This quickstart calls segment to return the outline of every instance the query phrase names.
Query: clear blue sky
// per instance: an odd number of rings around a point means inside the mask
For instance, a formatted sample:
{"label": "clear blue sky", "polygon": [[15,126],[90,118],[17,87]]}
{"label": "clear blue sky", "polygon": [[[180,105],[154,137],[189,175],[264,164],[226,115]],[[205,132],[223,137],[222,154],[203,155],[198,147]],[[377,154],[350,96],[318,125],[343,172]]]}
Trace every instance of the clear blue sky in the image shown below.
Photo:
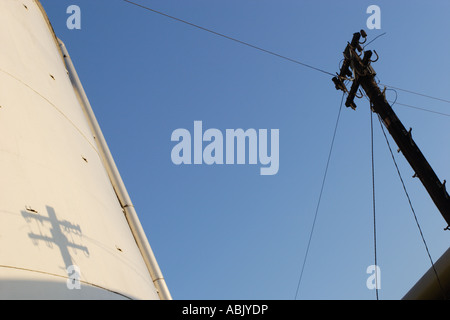
{"label": "clear blue sky", "polygon": [[[330,76],[256,50],[117,0],[41,0],[57,34],[66,44],[174,298],[179,299],[294,299],[317,203],[341,96],[335,89]],[[285,0],[167,1],[135,0],[141,4],[263,48],[331,72],[337,72],[344,48],[355,32],[365,27],[370,40],[382,33],[387,33],[369,46],[381,56],[374,66],[382,83],[450,100],[448,75],[450,44],[448,40],[450,1],[301,1]],[[357,111],[343,108],[330,165],[298,299],[375,299],[375,292],[366,288],[366,268],[374,263],[369,105],[365,99],[357,101]],[[380,299],[400,299],[431,265],[379,126],[375,121],[375,147],[378,263],[381,269]],[[280,166],[277,175],[263,176],[259,174],[260,165],[174,165],[171,160],[171,133],[178,128],[186,128],[192,132],[194,120],[202,120],[204,129],[280,129]],[[441,179],[450,179],[449,117],[396,105],[394,109],[407,128],[413,127],[413,137]],[[445,222],[420,183],[401,154],[395,154],[433,258],[437,260],[448,247],[450,231],[444,232]],[[398,91],[398,102],[450,114],[448,104]],[[367,7],[375,3],[381,7],[381,30],[367,30]],[[66,7],[74,4],[81,8],[81,30],[68,30]],[[395,93],[387,90],[388,99],[395,99]]]}

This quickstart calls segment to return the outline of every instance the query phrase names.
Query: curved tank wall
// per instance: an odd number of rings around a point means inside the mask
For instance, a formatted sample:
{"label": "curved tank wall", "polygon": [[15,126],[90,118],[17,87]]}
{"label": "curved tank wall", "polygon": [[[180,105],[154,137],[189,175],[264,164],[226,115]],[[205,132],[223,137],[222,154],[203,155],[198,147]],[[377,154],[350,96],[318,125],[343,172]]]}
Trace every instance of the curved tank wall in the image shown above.
{"label": "curved tank wall", "polygon": [[92,132],[74,91],[53,33],[37,2],[30,0],[0,0],[0,9],[0,109],[0,299],[159,299],[156,290],[101,160]]}

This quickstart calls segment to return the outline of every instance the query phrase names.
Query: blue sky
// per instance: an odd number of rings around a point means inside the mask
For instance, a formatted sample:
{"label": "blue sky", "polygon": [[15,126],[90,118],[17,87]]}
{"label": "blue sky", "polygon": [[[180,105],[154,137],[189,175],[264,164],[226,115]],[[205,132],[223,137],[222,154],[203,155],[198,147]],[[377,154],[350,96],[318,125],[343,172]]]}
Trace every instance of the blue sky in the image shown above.
{"label": "blue sky", "polygon": [[[331,81],[331,76],[290,62],[117,0],[42,0],[57,36],[65,42],[170,289],[174,299],[294,299],[317,203],[341,96]],[[382,33],[387,33],[370,45],[381,57],[374,67],[382,83],[439,97],[449,100],[448,55],[450,44],[448,40],[450,3],[446,1],[290,1],[286,0],[168,1],[135,0],[141,4],[327,71],[337,73],[344,48],[353,33],[365,28],[370,40]],[[366,100],[357,100],[357,111],[343,108],[317,219],[298,299],[375,299],[375,292],[366,288],[366,268],[374,262],[369,105]],[[377,217],[377,252],[381,275],[380,299],[400,299],[431,265],[378,123],[374,121]],[[259,175],[260,165],[174,165],[171,160],[171,133],[182,127],[192,132],[195,120],[202,120],[204,129],[280,129],[280,166],[277,175]],[[450,178],[449,117],[395,104],[394,109],[406,128],[413,127],[413,137],[441,179]],[[447,226],[424,189],[401,154],[395,154],[432,256],[436,261],[448,247],[450,233],[442,230]],[[398,91],[398,102],[448,114],[450,106],[446,103]],[[381,7],[381,30],[367,30],[367,7],[373,3]],[[81,9],[81,30],[69,30],[66,26],[68,5],[78,5]],[[395,99],[394,91],[387,91],[388,99]]]}

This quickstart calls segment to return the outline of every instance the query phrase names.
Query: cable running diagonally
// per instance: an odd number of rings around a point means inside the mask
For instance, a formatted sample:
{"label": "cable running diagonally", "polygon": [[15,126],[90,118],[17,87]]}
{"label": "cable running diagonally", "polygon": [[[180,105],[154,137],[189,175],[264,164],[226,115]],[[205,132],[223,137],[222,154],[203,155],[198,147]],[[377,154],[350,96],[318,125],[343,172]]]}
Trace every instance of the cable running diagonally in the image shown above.
{"label": "cable running diagonally", "polygon": [[366,44],[364,45],[363,50],[369,45],[379,38],[385,35],[387,33],[385,32],[377,36]]}
{"label": "cable running diagonally", "polygon": [[416,92],[414,91],[400,88],[385,84],[381,83],[379,84],[381,85],[393,89],[416,95],[439,101],[450,104],[450,100],[448,100],[440,98],[425,94]]}
{"label": "cable running diagonally", "polygon": [[447,298],[437,272],[427,244],[425,239],[420,225],[409,195],[397,164],[392,150],[388,139],[383,126],[382,121],[380,116],[378,116],[379,122],[388,147],[399,177],[401,182],[408,201],[409,205],[411,209],[417,226],[419,231],[432,267],[434,273],[437,281],[442,293],[445,300],[447,300]]}
{"label": "cable running diagonally", "polygon": [[313,66],[299,61],[271,51],[262,48],[249,43],[226,35],[198,25],[164,13],[150,8],[128,0],[122,0],[128,3],[158,14],[183,23],[202,30],[216,35],[227,39],[250,47],[258,50],[278,57],[312,69],[335,77],[335,74]]}
{"label": "cable running diagonally", "polygon": [[[447,117],[450,117],[450,114],[445,113],[432,110],[407,104],[396,102],[394,103],[397,105],[398,105],[423,111],[436,114],[439,115]],[[393,101],[389,100],[388,101],[389,103],[393,103]]]}
{"label": "cable running diagonally", "polygon": [[324,173],[321,187],[317,204],[314,217],[312,226],[310,232],[309,238],[301,270],[295,295],[294,300],[297,298],[302,279],[307,259],[311,243],[312,238],[314,231],[317,218],[324,188],[327,175],[330,161],[333,149],[341,113],[345,94],[343,92],[341,100],[338,114],[334,130],[330,148],[325,169]]}

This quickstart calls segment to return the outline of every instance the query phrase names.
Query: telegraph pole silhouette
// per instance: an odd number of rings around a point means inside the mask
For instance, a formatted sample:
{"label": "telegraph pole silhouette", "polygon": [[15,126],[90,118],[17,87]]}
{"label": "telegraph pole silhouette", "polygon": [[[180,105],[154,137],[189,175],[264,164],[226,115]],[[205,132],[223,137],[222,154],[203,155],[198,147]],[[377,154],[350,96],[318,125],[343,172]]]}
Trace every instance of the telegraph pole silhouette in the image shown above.
{"label": "telegraph pole silhouette", "polygon": [[[371,50],[366,51],[360,46],[365,42],[360,42],[361,37],[365,39],[367,35],[363,29],[359,33],[354,33],[352,41],[348,43],[343,53],[344,59],[340,72],[332,79],[337,90],[341,90],[348,94],[345,105],[353,109],[357,109],[354,100],[359,89],[362,88],[370,101],[372,111],[378,115],[409,163],[424,186],[436,206],[447,223],[447,231],[450,227],[450,198],[446,190],[445,181],[441,182],[432,168],[412,138],[411,129],[408,132],[389,104],[386,99],[385,92],[380,90],[375,80],[376,72],[370,64],[378,60],[378,54],[375,61],[371,60],[373,53]],[[349,80],[353,82],[349,91],[343,81]]]}
{"label": "telegraph pole silhouette", "polygon": [[34,209],[27,208],[28,211],[22,211],[22,215],[28,222],[32,219],[41,223],[47,222],[51,224],[50,234],[51,232],[51,237],[40,234],[30,233],[28,235],[33,241],[44,241],[47,243],[54,243],[59,249],[66,269],[73,265],[72,258],[69,251],[69,247],[83,251],[88,255],[89,251],[87,247],[71,242],[68,239],[65,235],[62,229],[67,232],[73,233],[81,235],[81,229],[79,225],[75,225],[68,221],[64,220],[58,220],[54,208],[46,205],[48,216],[39,215]]}

